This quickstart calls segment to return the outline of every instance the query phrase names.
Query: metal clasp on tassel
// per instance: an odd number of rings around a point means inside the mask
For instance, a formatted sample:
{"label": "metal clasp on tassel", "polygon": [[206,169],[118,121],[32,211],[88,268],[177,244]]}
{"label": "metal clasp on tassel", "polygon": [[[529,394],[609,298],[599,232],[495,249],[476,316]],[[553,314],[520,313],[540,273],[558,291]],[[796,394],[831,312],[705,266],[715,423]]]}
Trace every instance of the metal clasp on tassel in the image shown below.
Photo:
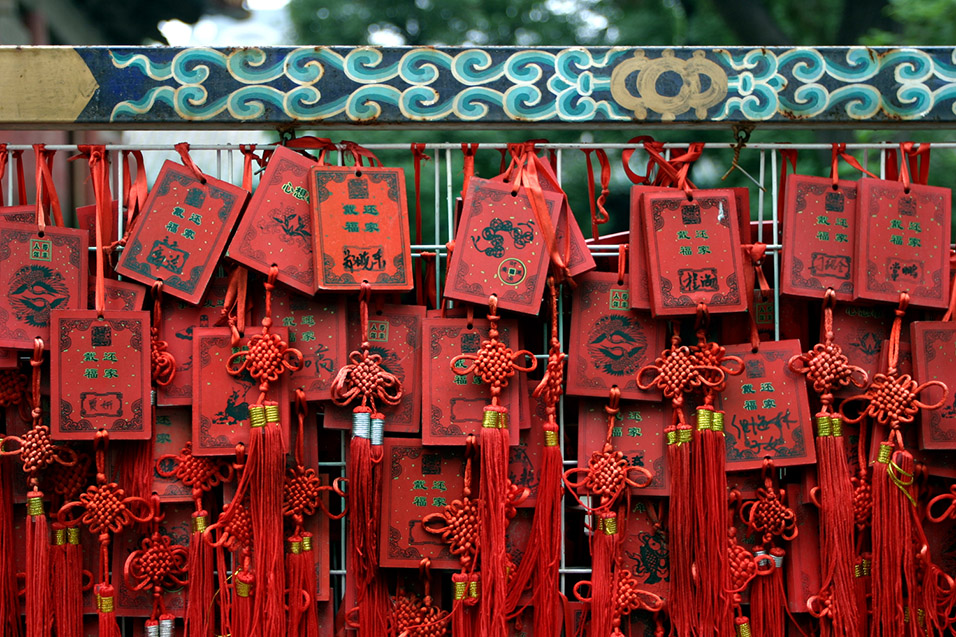
{"label": "metal clasp on tassel", "polygon": [[266,423],[266,412],[264,407],[260,405],[249,406],[249,412],[250,426],[253,428],[264,427]]}
{"label": "metal clasp on tassel", "polygon": [[28,515],[33,517],[42,516],[44,513],[43,501],[41,497],[29,497],[27,501],[27,511]]}
{"label": "metal clasp on tassel", "polygon": [[506,429],[508,425],[507,422],[507,413],[498,411],[493,409],[486,409],[483,414],[482,426],[486,428]]}
{"label": "metal clasp on tassel", "polygon": [[192,533],[204,533],[208,525],[208,521],[206,516],[200,515],[192,518]]}
{"label": "metal clasp on tassel", "polygon": [[817,431],[817,437],[828,437],[832,435],[832,423],[833,419],[829,416],[824,415],[816,417]]}

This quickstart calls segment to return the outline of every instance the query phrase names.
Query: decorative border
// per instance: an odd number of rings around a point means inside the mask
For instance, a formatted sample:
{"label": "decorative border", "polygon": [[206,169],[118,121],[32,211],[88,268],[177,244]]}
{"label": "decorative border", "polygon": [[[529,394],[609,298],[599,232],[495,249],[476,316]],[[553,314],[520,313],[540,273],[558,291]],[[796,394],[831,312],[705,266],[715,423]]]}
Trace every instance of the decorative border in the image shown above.
{"label": "decorative border", "polygon": [[[418,126],[426,123],[511,125],[517,127],[587,123],[612,126],[677,122],[711,123],[762,122],[809,126],[819,122],[897,125],[901,121],[956,122],[956,50],[952,47],[899,48],[835,47],[710,48],[670,47],[483,47],[309,47],[190,48],[158,47],[0,47],[0,77],[20,77],[29,90],[9,91],[0,100],[0,125],[43,128],[81,124],[118,128],[157,126],[245,124],[263,127],[327,124],[331,126],[379,124]],[[46,88],[22,76],[54,78]]]}

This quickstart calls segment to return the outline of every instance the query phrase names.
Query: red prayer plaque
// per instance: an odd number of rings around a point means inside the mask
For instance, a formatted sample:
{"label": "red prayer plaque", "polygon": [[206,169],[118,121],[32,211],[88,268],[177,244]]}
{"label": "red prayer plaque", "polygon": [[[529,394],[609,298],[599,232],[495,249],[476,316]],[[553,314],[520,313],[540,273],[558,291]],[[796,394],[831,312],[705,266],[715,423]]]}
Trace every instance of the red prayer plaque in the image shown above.
{"label": "red prayer plaque", "polygon": [[[945,405],[935,410],[920,410],[919,446],[924,449],[956,449],[956,389],[953,372],[956,368],[956,323],[948,322],[916,322],[911,325],[912,335],[912,344],[911,348],[916,380],[921,384],[934,380],[941,380],[949,386],[949,396]],[[935,404],[942,396],[942,390],[935,385],[927,388],[920,394],[919,399],[927,404]]]}
{"label": "red prayer plaque", "polygon": [[786,547],[785,563],[783,572],[785,579],[789,611],[793,613],[807,613],[807,600],[821,591],[819,509],[809,498],[809,477],[806,473],[801,484],[786,484],[786,502],[793,510],[796,516],[797,535]]}
{"label": "red prayer plaque", "polygon": [[[512,196],[512,185],[500,181],[472,178],[464,202],[464,208],[456,236],[455,249],[450,260],[444,295],[449,298],[487,305],[490,295],[497,294],[499,308],[537,315],[543,297],[550,258],[526,191],[523,187]],[[543,196],[552,224],[556,224],[564,198],[552,192],[544,192]]]}
{"label": "red prayer plaque", "polygon": [[631,502],[631,509],[626,521],[626,533],[621,550],[624,564],[637,579],[640,589],[658,595],[666,600],[669,595],[669,555],[665,530],[655,530],[653,522],[649,514],[648,507],[649,501],[638,499]]}
{"label": "red prayer plaque", "polygon": [[51,331],[50,310],[70,310],[85,309],[87,296],[87,244],[85,231],[47,226],[42,236],[38,235],[36,226],[0,221],[0,284],[4,292],[0,297],[0,347],[27,349],[33,350],[35,336],[39,336],[49,344]]}
{"label": "red prayer plaque", "polygon": [[106,312],[101,319],[93,310],[65,310],[52,313],[54,339],[51,345],[51,436],[61,440],[91,440],[97,430],[106,429],[113,440],[147,440],[152,436],[150,341],[149,335],[150,317],[148,312]]}
{"label": "red prayer plaque", "polygon": [[632,308],[647,310],[651,309],[651,298],[649,288],[649,277],[645,236],[642,226],[643,197],[645,193],[668,192],[674,190],[655,186],[633,185],[630,192],[630,224],[628,237],[622,237],[621,243],[628,242],[628,262],[630,289],[630,303]]}
{"label": "red prayer plaque", "polygon": [[[893,310],[888,307],[859,305],[855,304],[839,304],[834,308],[833,318],[834,343],[840,346],[849,363],[864,369],[870,381],[880,369],[880,354],[883,341],[889,338],[893,317]],[[862,389],[851,386],[845,389],[833,392],[838,397],[847,397],[863,393]],[[908,338],[908,330],[904,329],[901,333],[901,338]]]}
{"label": "red prayer plaque", "polygon": [[[233,455],[236,443],[248,444],[250,433],[248,420],[250,406],[257,404],[260,395],[259,384],[244,370],[238,377],[227,373],[226,363],[233,352],[247,349],[249,339],[254,333],[249,329],[237,349],[232,347],[230,328],[195,328],[193,335],[193,385],[192,426],[193,454],[198,455]],[[279,403],[283,441],[287,449],[291,449],[291,442],[287,374],[283,374],[278,382],[272,385],[266,398]],[[273,327],[272,331],[284,340],[288,338],[286,328]]]}
{"label": "red prayer plaque", "polygon": [[[620,409],[613,427],[611,442],[615,451],[622,452],[631,466],[643,467],[654,475],[648,487],[632,489],[632,493],[640,495],[668,496],[670,491],[665,445],[664,429],[670,422],[670,409],[660,402],[628,401],[620,402]],[[586,467],[593,452],[602,450],[607,430],[607,415],[604,409],[605,401],[581,400],[579,410],[578,467]]]}
{"label": "red prayer plaque", "polygon": [[949,265],[951,226],[951,191],[947,188],[911,184],[907,193],[902,183],[863,177],[858,183],[860,213],[859,218],[859,239],[856,244],[854,286],[856,298],[898,304],[901,291],[909,293],[911,306],[945,308],[949,299]]}
{"label": "red prayer plaque", "polygon": [[141,217],[134,227],[116,268],[118,273],[148,285],[159,279],[163,279],[165,292],[193,304],[199,303],[248,196],[248,192],[229,183],[207,176],[205,184],[199,182],[188,168],[167,160],[147,198]]}
{"label": "red prayer plaque", "polygon": [[[785,296],[779,297],[780,305],[779,316],[781,340],[796,339],[804,343],[809,343],[809,304],[802,299]],[[765,293],[755,289],[752,311],[761,341],[775,341],[775,318],[774,313],[775,301],[772,289]],[[738,343],[749,341],[751,327],[748,321],[736,316],[723,316],[720,321],[720,343]]]}
{"label": "red prayer plaque", "polygon": [[313,223],[309,200],[309,169],[315,165],[315,160],[283,146],[277,146],[237,228],[235,235],[229,246],[227,256],[253,269],[268,274],[272,265],[279,266],[278,281],[308,295],[314,294],[317,290],[313,249]]}
{"label": "red prayer plaque", "polygon": [[649,193],[643,194],[642,225],[647,244],[647,258],[652,309],[657,316],[693,314],[700,302],[706,303],[710,313],[746,311],[746,299],[743,288],[744,274],[734,193],[728,190],[694,191],[694,199],[689,201],[684,191]]}
{"label": "red prayer plaque", "polygon": [[407,212],[404,174],[401,168],[312,166],[309,174],[315,267],[318,290],[358,290],[363,280],[367,280],[374,290],[409,290],[413,287],[408,216]]}
{"label": "red prayer plaque", "polygon": [[4,206],[0,207],[0,217],[4,221],[24,223],[31,223],[35,225],[36,221],[36,206],[31,203],[26,205],[10,206]]}
{"label": "red prayer plaque", "polygon": [[563,196],[563,204],[560,210],[555,232],[559,252],[563,258],[567,249],[568,257],[566,265],[572,278],[595,268],[595,262],[588,249],[587,242],[578,224],[550,163],[537,156],[533,159],[536,163],[540,186],[544,192],[552,192]]}
{"label": "red prayer plaque", "polygon": [[800,175],[791,175],[787,180],[782,259],[781,288],[784,294],[821,299],[828,288],[834,288],[837,300],[848,301],[854,299],[854,256],[857,233],[857,185],[854,181],[838,180],[835,190],[831,178]]}
{"label": "red prayer plaque", "polygon": [[18,352],[14,349],[0,349],[0,369],[13,369],[18,367]]}
{"label": "red prayer plaque", "polygon": [[445,505],[462,497],[464,485],[464,458],[462,449],[425,449],[419,441],[386,437],[384,444],[384,465],[387,477],[383,493],[381,555],[381,566],[418,568],[422,559],[430,558],[432,568],[460,569],[458,556],[451,554],[449,545],[438,535],[425,531],[421,522],[430,513],[442,513]]}
{"label": "red prayer plaque", "polygon": [[[347,312],[345,298],[337,295],[306,296],[276,287],[272,296],[273,324],[288,328],[290,346],[299,350],[303,355],[303,368],[293,373],[289,384],[291,389],[302,387],[308,400],[326,400],[331,398],[331,383],[340,368],[347,363],[346,334]],[[257,307],[255,325],[260,324],[265,307]]]}
{"label": "red prayer plaque", "polygon": [[[491,402],[489,387],[472,374],[466,376],[455,372],[451,365],[453,359],[462,354],[473,354],[479,351],[482,343],[488,336],[488,321],[484,319],[473,319],[473,328],[469,329],[467,320],[458,318],[426,318],[423,323],[423,365],[422,404],[425,415],[421,440],[426,445],[463,445],[468,434],[480,434],[484,408]],[[510,417],[508,427],[512,446],[519,443],[520,403],[518,377],[514,376],[502,393],[502,406],[508,408]],[[512,349],[519,350],[517,323],[512,320],[501,320],[499,324],[499,339]],[[459,360],[459,369],[467,368],[470,363]]]}
{"label": "red prayer plaque", "polygon": [[720,407],[725,413],[724,419],[727,471],[742,471],[761,468],[765,458],[770,457],[778,467],[795,465],[812,464],[816,461],[810,412],[805,379],[789,370],[788,363],[791,357],[800,354],[802,350],[799,340],[761,343],[759,353],[753,354],[749,344],[733,345],[726,348],[726,355],[741,357],[745,369],[742,374],[726,377],[726,389],[718,395]]}
{"label": "red prayer plaque", "polygon": [[[152,586],[140,591],[133,590],[124,577],[127,558],[135,551],[140,550],[142,541],[145,536],[136,525],[119,534],[113,539],[112,565],[115,611],[117,615],[142,618],[151,616],[153,609]],[[159,532],[161,536],[169,537],[172,545],[179,545],[187,549],[190,540],[193,508],[192,504],[169,504],[162,507],[164,518],[159,524]],[[178,618],[183,617],[186,601],[186,589],[181,587],[163,589],[163,601],[168,612]],[[181,578],[188,579],[188,573],[183,573]],[[185,554],[183,565],[185,569]]]}
{"label": "red prayer plaque", "polygon": [[[92,247],[96,245],[96,203],[91,205],[81,206],[76,208],[77,223],[78,228],[87,230],[89,243]],[[115,222],[118,217],[118,201],[112,201],[110,214],[112,219],[110,237],[103,236],[103,244],[108,245],[118,240],[118,224]]]}
{"label": "red prayer plaque", "polygon": [[[174,476],[164,477],[155,470],[158,460],[165,455],[179,456],[185,444],[190,439],[192,434],[191,411],[184,407],[156,408],[155,414],[153,444],[153,491],[158,494],[161,502],[193,502],[191,489]],[[171,471],[176,463],[171,459],[167,459],[162,462],[164,471]]]}
{"label": "red prayer plaque", "polygon": [[[141,285],[132,282],[118,281],[106,278],[105,282],[105,309],[109,311],[133,311],[142,310],[146,294],[146,288]],[[91,277],[88,298],[88,307],[95,308],[95,284]]]}
{"label": "red prayer plaque", "polygon": [[[422,346],[422,324],[426,309],[422,306],[386,305],[379,311],[370,311],[368,324],[371,352],[382,356],[382,363],[386,370],[396,375],[403,383],[403,398],[397,406],[376,405],[385,416],[385,433],[416,433],[420,430],[421,410]],[[339,407],[329,404],[325,409],[323,427],[331,429],[351,429],[353,404],[347,407]],[[360,323],[352,308],[347,331],[348,335],[349,350],[357,350],[360,343]]]}
{"label": "red prayer plaque", "polygon": [[741,244],[748,244],[754,241],[753,234],[753,229],[751,225],[750,202],[750,192],[749,187],[733,187],[729,188],[734,194],[737,211],[738,221],[740,233],[740,240]]}
{"label": "red prayer plaque", "polygon": [[[191,305],[180,299],[165,295],[162,302],[163,322],[161,329],[161,337],[167,344],[167,351],[174,357],[176,364],[176,372],[171,384],[158,388],[158,402],[159,406],[190,405],[192,401],[193,389],[192,359],[193,353],[192,343],[194,328],[213,327],[220,318],[229,281],[222,278],[216,278],[211,282],[201,303],[197,306]],[[255,324],[247,321],[247,329],[256,330]]]}
{"label": "red prayer plaque", "polygon": [[[529,489],[529,496],[524,502],[520,504],[518,508],[533,508],[536,503],[542,457],[544,450],[544,433],[543,426],[547,419],[543,404],[536,399],[531,398],[533,407],[529,416],[529,428],[520,430],[519,444],[509,447],[509,480],[518,487]],[[530,390],[525,390],[526,393],[530,395]]]}
{"label": "red prayer plaque", "polygon": [[612,386],[618,386],[623,399],[660,400],[661,394],[659,390],[643,391],[636,384],[637,373],[644,365],[653,363],[658,353],[664,349],[666,339],[664,322],[654,320],[648,312],[631,309],[629,300],[631,295],[627,274],[621,281],[615,273],[590,272],[578,277],[573,294],[568,361],[567,394],[606,397]]}

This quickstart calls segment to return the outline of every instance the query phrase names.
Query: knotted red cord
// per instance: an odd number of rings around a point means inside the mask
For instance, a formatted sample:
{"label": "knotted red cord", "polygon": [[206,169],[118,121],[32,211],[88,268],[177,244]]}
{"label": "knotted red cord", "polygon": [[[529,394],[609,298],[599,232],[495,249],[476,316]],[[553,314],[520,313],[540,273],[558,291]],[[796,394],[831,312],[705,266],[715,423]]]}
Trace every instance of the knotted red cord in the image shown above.
{"label": "knotted red cord", "polygon": [[176,369],[176,361],[174,357],[168,350],[168,343],[160,338],[163,327],[162,302],[162,293],[163,283],[160,279],[153,283],[152,292],[154,301],[153,318],[150,330],[151,345],[150,349],[151,363],[151,376],[154,384],[161,387],[169,385],[174,380]]}

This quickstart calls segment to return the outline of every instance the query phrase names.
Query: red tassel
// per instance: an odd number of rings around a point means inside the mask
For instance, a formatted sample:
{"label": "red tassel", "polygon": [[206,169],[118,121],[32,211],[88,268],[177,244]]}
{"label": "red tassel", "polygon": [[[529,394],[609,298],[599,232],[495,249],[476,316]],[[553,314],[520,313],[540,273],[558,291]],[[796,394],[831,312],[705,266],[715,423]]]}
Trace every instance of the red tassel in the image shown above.
{"label": "red tassel", "polygon": [[858,604],[854,562],[855,551],[853,542],[854,528],[853,490],[842,433],[842,419],[825,414],[818,414],[816,418],[818,431],[816,442],[820,505],[821,564],[825,567],[824,586],[830,590],[829,618],[822,621],[830,623],[833,635],[837,637],[861,637],[863,628],[860,611]]}
{"label": "red tassel", "polygon": [[506,508],[508,477],[509,445],[507,423],[507,408],[491,405],[485,407],[480,437],[481,475],[479,506],[479,536],[482,590],[482,599],[480,617],[481,635],[492,637],[505,637],[507,633],[506,615],[507,607],[507,578],[505,566],[507,562],[506,539],[507,522]]}
{"label": "red tassel", "polygon": [[304,532],[301,537],[294,536],[288,540],[286,558],[287,588],[289,592],[288,606],[289,610],[288,630],[290,635],[301,635],[305,637],[318,637],[318,624],[315,595],[316,586],[314,554],[312,550],[312,535]]}
{"label": "red tassel", "polygon": [[672,490],[668,515],[668,545],[671,573],[671,594],[668,601],[671,623],[679,636],[691,635],[695,616],[693,593],[693,565],[692,558],[694,517],[692,505],[689,501],[692,491],[690,476],[690,444],[693,429],[683,423],[666,429],[668,466],[670,471]]}
{"label": "red tassel", "polygon": [[246,571],[241,571],[235,575],[235,593],[233,607],[232,623],[233,635],[237,637],[257,637],[265,634],[255,629],[253,622],[255,597],[253,595],[253,591],[255,579],[253,575]]}
{"label": "red tassel", "polygon": [[561,528],[563,485],[563,460],[558,441],[557,425],[547,424],[544,429],[544,441],[537,493],[537,498],[531,536],[539,542],[533,588],[533,603],[534,609],[533,634],[546,635],[560,635],[563,617],[559,589],[559,569],[561,553]]}
{"label": "red tassel", "polygon": [[185,617],[185,637],[208,637],[212,634],[213,598],[214,593],[213,578],[213,547],[202,538],[208,524],[208,513],[204,510],[197,510],[192,515],[192,533],[189,541],[187,565],[188,584]]}
{"label": "red tassel", "polygon": [[114,611],[114,599],[115,591],[112,585],[108,584],[99,584],[96,588],[95,593],[97,597],[98,623],[98,633],[99,637],[122,637],[116,618]]}
{"label": "red tassel", "polygon": [[0,494],[5,494],[0,499],[0,634],[18,637],[22,634],[20,623],[20,611],[17,592],[17,573],[13,532],[13,517],[12,478],[12,465],[0,459]]}
{"label": "red tassel", "polygon": [[783,585],[782,568],[785,553],[781,548],[771,548],[769,555],[764,551],[755,551],[755,557],[760,561],[773,561],[773,566],[768,573],[759,573],[751,586],[750,597],[751,602],[752,630],[753,634],[762,637],[785,637],[785,607],[787,602]]}
{"label": "red tassel", "polygon": [[32,490],[28,495],[27,505],[26,554],[26,637],[50,637],[52,626],[52,606],[50,584],[50,549],[48,525],[43,506],[42,493]]}
{"label": "red tassel", "polygon": [[612,634],[614,614],[616,583],[612,570],[620,541],[617,515],[613,512],[597,513],[597,526],[592,533],[591,540],[592,567],[591,584],[591,616],[589,633],[590,637],[606,637]]}
{"label": "red tassel", "polygon": [[905,450],[897,453],[894,460],[893,444],[884,442],[880,446],[878,460],[873,466],[872,482],[873,496],[872,541],[873,546],[872,579],[873,637],[908,635],[919,635],[915,621],[907,625],[906,620],[909,609],[917,609],[919,584],[916,575],[913,517],[908,507],[916,506],[911,491],[914,463],[912,455]]}
{"label": "red tassel", "polygon": [[82,557],[78,527],[66,528],[55,522],[53,526],[55,541],[51,553],[53,590],[52,603],[57,637],[81,637],[83,624]]}
{"label": "red tassel", "polygon": [[712,407],[705,406],[697,409],[697,442],[692,450],[693,484],[697,485],[694,501],[697,524],[695,533],[694,560],[697,571],[695,597],[698,615],[698,635],[729,634],[732,629],[732,617],[730,599],[727,592],[731,589],[729,560],[726,548],[726,530],[729,525],[727,510],[727,482],[725,468],[725,445],[723,429],[723,413],[714,411]]}
{"label": "red tassel", "polygon": [[453,637],[475,637],[479,636],[478,627],[478,612],[479,590],[478,575],[474,573],[456,573],[452,575],[454,599],[451,617],[452,633]]}

